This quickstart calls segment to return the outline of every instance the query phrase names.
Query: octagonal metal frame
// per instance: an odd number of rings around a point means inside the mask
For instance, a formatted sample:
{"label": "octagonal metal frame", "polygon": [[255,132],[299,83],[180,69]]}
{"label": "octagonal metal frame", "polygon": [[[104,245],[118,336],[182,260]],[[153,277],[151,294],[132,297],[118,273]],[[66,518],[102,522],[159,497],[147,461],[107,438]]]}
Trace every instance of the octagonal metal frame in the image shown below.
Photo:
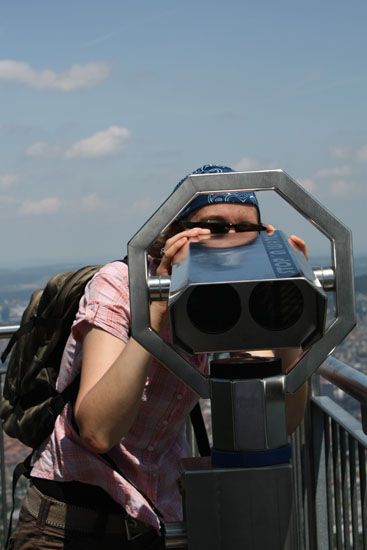
{"label": "octagonal metal frame", "polygon": [[285,172],[281,170],[237,172],[203,175],[192,175],[175,191],[164,202],[128,243],[129,270],[130,286],[130,296],[133,337],[175,375],[205,399],[210,396],[209,379],[194,367],[169,344],[165,342],[150,326],[148,281],[146,251],[154,238],[189,204],[196,194],[234,191],[239,190],[252,191],[271,190],[276,192],[328,238],[331,244],[331,257],[335,275],[336,311],[335,319],[327,328],[323,337],[306,352],[292,370],[286,375],[285,388],[287,393],[294,393],[313,373],[333,350],[353,328],[356,322],[355,309],[353,260],[351,231]]}

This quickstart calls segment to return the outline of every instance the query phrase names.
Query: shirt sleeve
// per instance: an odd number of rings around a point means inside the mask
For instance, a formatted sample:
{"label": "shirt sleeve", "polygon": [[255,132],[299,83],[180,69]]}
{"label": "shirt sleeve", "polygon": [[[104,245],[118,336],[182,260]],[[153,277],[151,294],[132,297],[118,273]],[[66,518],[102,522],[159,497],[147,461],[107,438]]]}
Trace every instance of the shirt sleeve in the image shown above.
{"label": "shirt sleeve", "polygon": [[129,338],[131,317],[130,314],[128,272],[127,265],[123,262],[114,262],[103,266],[87,285],[79,304],[79,309],[72,327],[72,333],[76,341],[82,341],[85,329],[87,324],[100,328],[126,342]]}

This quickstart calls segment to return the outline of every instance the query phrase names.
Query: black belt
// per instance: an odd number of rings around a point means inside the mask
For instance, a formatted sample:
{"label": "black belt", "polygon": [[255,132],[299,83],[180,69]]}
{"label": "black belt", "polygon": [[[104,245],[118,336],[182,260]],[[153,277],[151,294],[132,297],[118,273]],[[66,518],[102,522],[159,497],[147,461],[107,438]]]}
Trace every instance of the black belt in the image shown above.
{"label": "black belt", "polygon": [[43,494],[33,485],[31,485],[26,495],[24,502],[24,507],[33,517],[47,525],[67,530],[77,531],[91,534],[120,535],[127,540],[131,540],[143,533],[154,530],[154,528],[130,517],[123,512],[118,513],[110,512],[103,512],[78,506],[70,505]]}
{"label": "black belt", "polygon": [[31,476],[31,482],[42,494],[70,505],[99,510],[103,510],[107,512],[126,513],[123,507],[119,504],[104,490],[98,486],[77,481],[60,481],[41,478]]}

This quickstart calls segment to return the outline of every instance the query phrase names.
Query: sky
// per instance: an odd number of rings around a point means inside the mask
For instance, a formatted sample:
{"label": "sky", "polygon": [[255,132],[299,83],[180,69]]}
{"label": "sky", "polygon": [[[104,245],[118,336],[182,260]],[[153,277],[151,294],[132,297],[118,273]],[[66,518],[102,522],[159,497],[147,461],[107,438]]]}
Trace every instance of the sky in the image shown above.
{"label": "sky", "polygon": [[[366,101],[367,95],[367,5],[366,1],[234,0],[155,0],[66,0],[57,3],[49,0],[0,1],[0,252],[1,267],[70,261],[95,262],[119,258],[126,251],[126,243],[164,201],[181,178],[204,163],[220,163],[242,171],[282,168],[353,233],[354,255],[367,255],[365,234],[367,147]],[[264,198],[263,219],[288,233],[295,232],[306,239],[312,256],[329,252],[330,242],[275,194]]]}

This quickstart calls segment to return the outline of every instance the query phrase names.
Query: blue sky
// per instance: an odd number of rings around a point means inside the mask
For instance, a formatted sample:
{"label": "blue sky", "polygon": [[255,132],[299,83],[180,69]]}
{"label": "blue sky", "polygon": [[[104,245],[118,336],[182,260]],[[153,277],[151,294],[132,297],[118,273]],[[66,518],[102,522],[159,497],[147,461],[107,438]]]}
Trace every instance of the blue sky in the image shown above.
{"label": "blue sky", "polygon": [[[0,257],[3,266],[71,260],[99,261],[121,257],[128,240],[170,193],[177,180],[203,163],[224,163],[240,170],[283,168],[347,226],[352,229],[356,255],[367,255],[365,232],[367,147],[366,100],[367,2],[357,1],[214,1],[66,0],[62,2],[14,0],[0,3]],[[276,198],[265,200],[263,218],[288,232],[296,232],[307,238],[312,255],[329,251],[327,240]]]}

